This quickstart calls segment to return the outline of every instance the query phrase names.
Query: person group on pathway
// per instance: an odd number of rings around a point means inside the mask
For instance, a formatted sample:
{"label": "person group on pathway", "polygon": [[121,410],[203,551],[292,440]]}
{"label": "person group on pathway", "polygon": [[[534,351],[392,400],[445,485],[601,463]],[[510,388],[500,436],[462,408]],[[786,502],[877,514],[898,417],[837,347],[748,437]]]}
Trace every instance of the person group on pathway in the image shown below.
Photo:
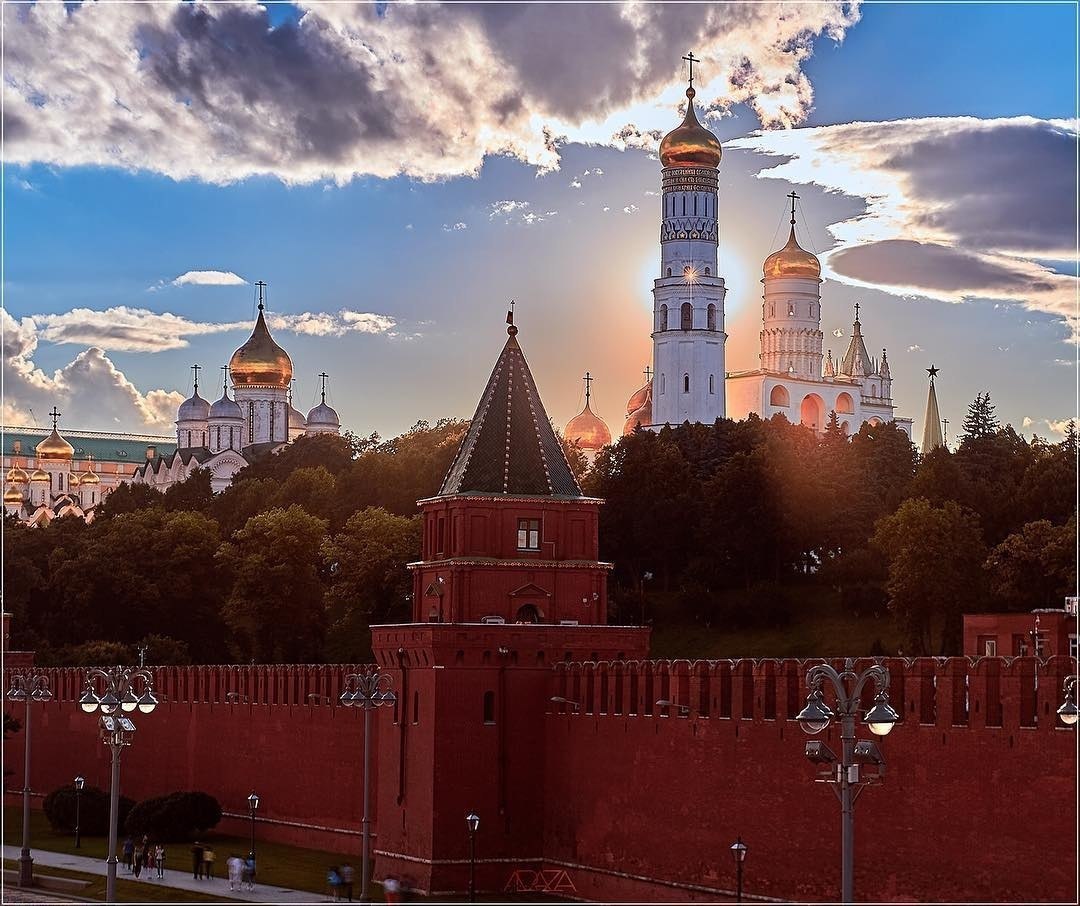
{"label": "person group on pathway", "polygon": [[166,853],[164,845],[160,843],[152,843],[146,835],[138,842],[129,834],[123,844],[124,863],[128,872],[137,879],[141,878],[145,870],[147,880],[164,878],[164,872]]}
{"label": "person group on pathway", "polygon": [[234,854],[226,862],[229,885],[230,890],[254,890],[255,864],[254,856],[250,853],[246,859]]}

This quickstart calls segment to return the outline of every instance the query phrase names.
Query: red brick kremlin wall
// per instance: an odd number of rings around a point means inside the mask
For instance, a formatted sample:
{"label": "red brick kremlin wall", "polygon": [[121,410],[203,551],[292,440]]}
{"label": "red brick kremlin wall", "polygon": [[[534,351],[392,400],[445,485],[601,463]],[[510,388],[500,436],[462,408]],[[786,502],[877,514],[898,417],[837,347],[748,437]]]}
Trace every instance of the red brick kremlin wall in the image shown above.
{"label": "red brick kremlin wall", "polygon": [[[806,737],[792,718],[805,699],[806,660],[559,663],[539,671],[534,657],[516,667],[497,655],[490,669],[508,674],[495,718],[507,728],[503,774],[489,753],[500,750],[482,716],[483,662],[423,664],[421,639],[411,657],[407,738],[389,708],[376,713],[377,802],[405,804],[382,835],[404,859],[376,859],[376,877],[413,871],[435,889],[461,889],[466,876],[463,815],[457,802],[443,809],[444,790],[457,798],[463,776],[478,795],[490,788],[494,804],[484,804],[478,846],[480,887],[501,890],[516,867],[565,870],[580,897],[599,900],[716,899],[735,888],[729,847],[738,835],[749,846],[744,887],[750,896],[834,900],[839,886],[839,806],[828,787],[813,783],[814,769],[802,755]],[[863,792],[856,805],[856,899],[1070,901],[1076,892],[1076,734],[1056,721],[1063,675],[1076,671],[1075,660],[1055,659],[888,659],[894,704],[903,703],[903,722],[879,744],[888,762],[886,782]],[[136,716],[136,742],[123,756],[123,793],[136,799],[178,789],[203,789],[218,797],[226,811],[242,813],[252,786],[262,796],[259,836],[358,852],[363,715],[336,704],[348,666],[159,668],[156,682],[166,701],[153,715]],[[51,671],[59,701],[35,708],[33,789],[45,793],[81,772],[96,786],[107,787],[108,754],[97,738],[96,719],[76,708],[82,670]],[[22,787],[22,733],[5,743],[8,791]],[[656,708],[658,698],[687,704],[687,711]],[[549,702],[550,695],[581,703],[579,711]],[[838,751],[838,735],[832,728],[820,737]],[[230,830],[247,830],[238,818]]]}

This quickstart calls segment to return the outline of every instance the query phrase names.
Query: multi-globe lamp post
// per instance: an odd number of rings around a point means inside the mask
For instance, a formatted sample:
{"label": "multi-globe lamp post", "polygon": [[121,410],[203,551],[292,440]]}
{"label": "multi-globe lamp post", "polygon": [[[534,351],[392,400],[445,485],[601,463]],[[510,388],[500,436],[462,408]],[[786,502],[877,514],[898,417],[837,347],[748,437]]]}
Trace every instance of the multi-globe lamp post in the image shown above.
{"label": "multi-globe lamp post", "polygon": [[392,680],[389,674],[379,672],[377,668],[373,667],[356,674],[350,674],[345,677],[345,689],[339,699],[343,706],[361,708],[364,712],[362,849],[360,902],[369,903],[370,869],[370,796],[371,792],[370,771],[371,715],[376,708],[394,705],[397,700],[396,695],[389,688]]}
{"label": "multi-globe lamp post", "polygon": [[24,703],[24,763],[22,801],[22,846],[19,859],[18,887],[28,887],[33,885],[33,861],[30,849],[30,791],[31,737],[31,705],[35,703],[44,704],[53,698],[47,675],[29,671],[15,672],[11,674],[11,686],[7,692],[7,699],[13,703]]}
{"label": "multi-globe lamp post", "polygon": [[[856,721],[860,714],[862,693],[868,682],[874,681],[875,689],[874,703],[862,718],[873,735],[886,736],[900,717],[888,702],[889,673],[885,667],[875,664],[858,673],[854,671],[853,659],[847,658],[842,672],[825,663],[814,666],[807,673],[808,694],[806,704],[796,717],[806,734],[816,734],[825,730],[834,719],[840,722],[842,748],[839,757],[821,740],[807,741],[805,754],[809,760],[823,768],[817,780],[836,785],[841,807],[842,878],[840,899],[844,903],[853,903],[854,801],[862,787],[883,779],[884,760],[876,744],[869,740],[856,741]],[[826,704],[823,691],[826,684],[832,689],[835,699],[835,711]],[[876,773],[861,774],[862,766],[877,766]]]}
{"label": "multi-globe lamp post", "polygon": [[[137,711],[147,715],[156,708],[158,701],[153,692],[153,675],[148,669],[117,666],[107,669],[93,668],[87,672],[87,687],[78,700],[80,708],[86,713],[100,712],[99,724],[102,742],[111,748],[110,808],[107,871],[106,902],[116,902],[117,856],[117,827],[118,823],[120,758],[123,748],[132,744],[136,725],[125,715]],[[95,685],[103,690],[99,695]]]}

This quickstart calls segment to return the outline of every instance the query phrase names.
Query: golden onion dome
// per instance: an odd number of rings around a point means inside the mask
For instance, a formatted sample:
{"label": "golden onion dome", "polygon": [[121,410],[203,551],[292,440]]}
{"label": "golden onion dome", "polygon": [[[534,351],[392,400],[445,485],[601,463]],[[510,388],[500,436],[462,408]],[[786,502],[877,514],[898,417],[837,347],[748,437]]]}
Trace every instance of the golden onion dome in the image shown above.
{"label": "golden onion dome", "polygon": [[74,454],[74,447],[60,436],[54,425],[52,433],[36,446],[35,451],[39,458],[49,460],[60,460],[71,459]]}
{"label": "golden onion dome", "polygon": [[252,333],[248,340],[232,354],[229,367],[234,386],[260,385],[278,387],[287,387],[292,379],[293,369],[290,357],[272,338],[265,323],[262,305],[260,304],[257,320]]}
{"label": "golden onion dome", "polygon": [[67,483],[68,489],[77,487],[80,483],[80,479],[78,475],[74,473],[68,474]]}
{"label": "golden onion dome", "polygon": [[718,167],[722,156],[721,144],[714,134],[698,122],[694,108],[693,99],[696,93],[691,86],[686,92],[688,100],[686,114],[682,123],[664,137],[660,145],[659,153],[663,167],[706,167],[714,169]]}
{"label": "golden onion dome", "polygon": [[587,452],[594,452],[611,443],[611,433],[605,422],[591,410],[590,404],[587,399],[584,410],[567,423],[565,430],[565,437],[571,442],[576,443],[581,450]]}
{"label": "golden onion dome", "polygon": [[24,499],[22,493],[16,488],[12,486],[6,489],[3,496],[3,501],[5,506],[10,505],[21,505]]}
{"label": "golden onion dome", "polygon": [[643,406],[651,397],[651,380],[636,391],[629,399],[627,403],[626,412],[628,417]]}
{"label": "golden onion dome", "polygon": [[638,408],[629,413],[623,429],[623,436],[631,435],[640,426],[646,426],[652,424],[652,385],[651,381],[642,388],[645,392],[644,401]]}
{"label": "golden onion dome", "polygon": [[29,477],[26,471],[17,465],[13,465],[9,470],[6,477],[7,482],[13,484],[18,485],[25,484],[29,481]]}
{"label": "golden onion dome", "polygon": [[48,473],[39,468],[33,471],[30,476],[30,483],[50,483],[50,477]]}
{"label": "golden onion dome", "polygon": [[820,280],[821,268],[817,257],[800,246],[796,238],[793,223],[788,241],[784,247],[768,256],[763,265],[763,279],[786,278],[806,278]]}
{"label": "golden onion dome", "polygon": [[79,477],[78,481],[79,485],[100,484],[100,480],[97,474],[95,473],[88,467],[86,471]]}

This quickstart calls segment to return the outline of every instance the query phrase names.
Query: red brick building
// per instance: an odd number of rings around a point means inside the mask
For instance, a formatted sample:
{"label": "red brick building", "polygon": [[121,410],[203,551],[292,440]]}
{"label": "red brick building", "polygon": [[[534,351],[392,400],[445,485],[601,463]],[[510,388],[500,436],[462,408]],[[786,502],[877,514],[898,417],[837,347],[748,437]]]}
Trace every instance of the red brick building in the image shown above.
{"label": "red brick building", "polygon": [[1042,657],[1058,655],[1077,657],[1078,632],[1077,619],[1077,599],[1069,598],[1064,609],[1037,609],[1027,613],[963,614],[963,654],[970,656],[1017,656],[1036,655]]}

